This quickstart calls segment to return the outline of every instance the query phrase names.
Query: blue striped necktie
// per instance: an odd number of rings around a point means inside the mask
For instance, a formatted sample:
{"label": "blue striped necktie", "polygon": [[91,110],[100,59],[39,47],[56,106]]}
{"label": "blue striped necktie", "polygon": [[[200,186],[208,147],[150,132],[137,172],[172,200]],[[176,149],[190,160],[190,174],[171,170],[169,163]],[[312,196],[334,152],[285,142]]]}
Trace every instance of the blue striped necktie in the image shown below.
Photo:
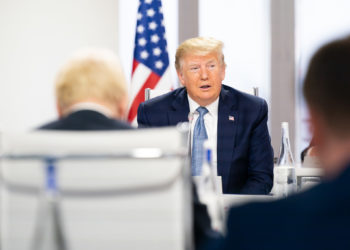
{"label": "blue striped necktie", "polygon": [[203,162],[204,154],[203,144],[206,139],[208,139],[208,138],[204,122],[204,115],[209,112],[208,111],[205,107],[198,107],[196,111],[200,114],[195,124],[195,126],[193,131],[193,135],[192,156],[192,175],[195,176],[201,175],[201,171]]}

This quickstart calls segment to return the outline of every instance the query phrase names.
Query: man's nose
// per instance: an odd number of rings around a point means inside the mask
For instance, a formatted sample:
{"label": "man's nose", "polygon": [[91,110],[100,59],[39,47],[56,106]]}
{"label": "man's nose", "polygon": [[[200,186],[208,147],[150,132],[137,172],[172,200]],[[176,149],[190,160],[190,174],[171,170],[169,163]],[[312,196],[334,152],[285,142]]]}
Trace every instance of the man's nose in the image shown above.
{"label": "man's nose", "polygon": [[204,68],[201,68],[201,75],[200,75],[202,80],[207,80],[208,78],[208,73],[206,67],[202,67]]}

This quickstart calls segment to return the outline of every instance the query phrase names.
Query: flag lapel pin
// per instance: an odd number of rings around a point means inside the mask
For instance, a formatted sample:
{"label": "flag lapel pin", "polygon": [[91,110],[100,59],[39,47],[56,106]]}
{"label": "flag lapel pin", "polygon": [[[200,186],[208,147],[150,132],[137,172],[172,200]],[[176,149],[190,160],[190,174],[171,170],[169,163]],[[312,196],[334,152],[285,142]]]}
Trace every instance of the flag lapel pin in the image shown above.
{"label": "flag lapel pin", "polygon": [[234,119],[234,116],[230,116],[227,118],[231,121],[234,121],[235,117]]}

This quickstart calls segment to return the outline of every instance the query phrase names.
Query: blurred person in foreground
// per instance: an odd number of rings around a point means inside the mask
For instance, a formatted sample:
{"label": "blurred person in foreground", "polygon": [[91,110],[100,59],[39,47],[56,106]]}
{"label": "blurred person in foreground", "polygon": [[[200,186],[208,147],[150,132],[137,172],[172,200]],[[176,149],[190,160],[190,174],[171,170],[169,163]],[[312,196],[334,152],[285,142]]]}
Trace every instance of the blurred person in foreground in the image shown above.
{"label": "blurred person in foreground", "polygon": [[314,249],[350,249],[350,110],[350,37],[329,43],[320,49],[311,60],[304,84],[304,94],[309,107],[315,143],[317,144],[318,155],[325,173],[325,179],[323,183],[309,190],[278,201],[263,203],[254,203],[231,209],[227,223],[228,232],[224,240],[208,242],[204,249]]}
{"label": "blurred person in foreground", "polygon": [[[58,75],[56,82],[56,89],[57,107],[59,119],[40,127],[39,129],[48,130],[72,130],[76,131],[111,130],[118,130],[133,129],[130,125],[124,122],[127,106],[127,83],[119,61],[113,52],[105,50],[97,50],[85,50],[78,53],[63,66]],[[211,229],[209,216],[206,207],[200,203],[195,189],[193,187],[194,231],[194,240],[196,245],[199,245],[200,240],[210,237],[218,237],[217,233]]]}
{"label": "blurred person in foreground", "polygon": [[140,104],[137,117],[139,126],[144,127],[150,127],[173,126],[180,122],[188,121],[191,116],[192,176],[200,175],[203,158],[203,140],[208,139],[212,142],[213,150],[213,171],[222,177],[222,187],[223,193],[255,194],[268,194],[271,190],[273,182],[273,152],[267,125],[268,109],[266,102],[261,98],[241,92],[222,83],[225,77],[226,66],[223,53],[223,43],[213,38],[196,37],[185,41],[177,48],[175,65],[178,77],[183,87],[161,96],[152,99]]}
{"label": "blurred person in foreground", "polygon": [[39,129],[64,130],[102,130],[131,129],[130,125],[124,122],[128,103],[126,80],[118,59],[111,51],[100,49],[88,49],[77,52],[62,68],[56,79],[56,96],[57,108],[59,119],[40,127]]}

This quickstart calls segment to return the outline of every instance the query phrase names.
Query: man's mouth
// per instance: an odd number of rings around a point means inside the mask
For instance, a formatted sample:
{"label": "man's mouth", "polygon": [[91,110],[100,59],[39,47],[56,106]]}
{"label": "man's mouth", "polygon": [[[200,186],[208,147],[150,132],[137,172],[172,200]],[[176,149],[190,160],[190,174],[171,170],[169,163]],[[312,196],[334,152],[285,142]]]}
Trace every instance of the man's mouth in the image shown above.
{"label": "man's mouth", "polygon": [[203,90],[206,90],[210,88],[212,86],[208,85],[203,85],[199,87]]}

